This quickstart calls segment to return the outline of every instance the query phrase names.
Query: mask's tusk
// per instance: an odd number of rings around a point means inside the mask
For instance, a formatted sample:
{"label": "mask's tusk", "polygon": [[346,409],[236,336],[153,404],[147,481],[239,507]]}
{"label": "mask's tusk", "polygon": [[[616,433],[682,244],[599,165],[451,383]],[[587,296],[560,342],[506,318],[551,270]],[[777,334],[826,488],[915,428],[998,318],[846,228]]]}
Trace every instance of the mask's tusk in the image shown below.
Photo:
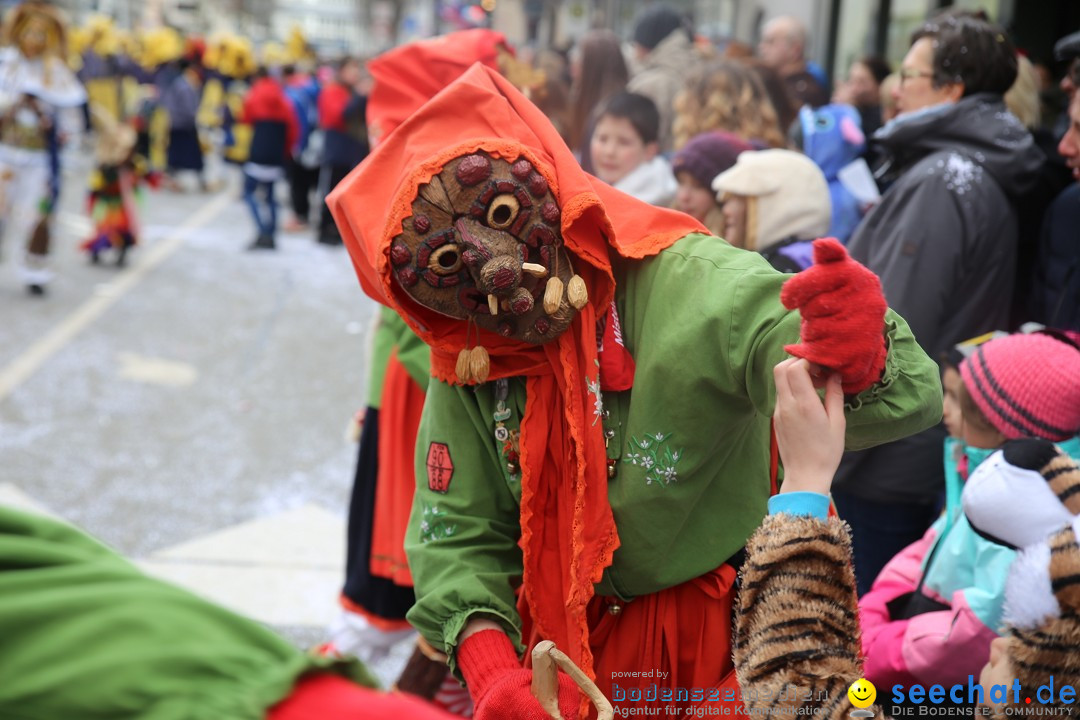
{"label": "mask's tusk", "polygon": [[487,297],[488,305],[491,316],[495,316],[498,314],[499,304],[498,298],[493,294],[489,294]]}
{"label": "mask's tusk", "polygon": [[522,264],[522,271],[531,275],[541,278],[546,277],[548,273],[547,269],[541,264],[527,262]]}

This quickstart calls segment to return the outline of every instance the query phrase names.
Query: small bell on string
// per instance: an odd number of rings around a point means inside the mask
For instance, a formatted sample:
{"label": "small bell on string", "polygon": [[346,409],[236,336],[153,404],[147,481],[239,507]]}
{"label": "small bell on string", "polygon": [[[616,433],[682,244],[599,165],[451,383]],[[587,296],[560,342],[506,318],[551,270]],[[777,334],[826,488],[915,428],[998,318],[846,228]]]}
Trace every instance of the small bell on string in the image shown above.
{"label": "small bell on string", "polygon": [[559,309],[562,303],[563,289],[563,283],[561,279],[557,277],[551,277],[546,284],[543,300],[543,307],[545,312],[550,315],[556,313]]}
{"label": "small bell on string", "polygon": [[576,310],[580,310],[588,303],[588,292],[584,281],[579,275],[574,274],[569,281],[567,288],[567,296],[570,303]]}
{"label": "small bell on string", "polygon": [[469,382],[471,378],[471,353],[469,349],[464,348],[459,352],[456,364],[456,373],[459,381],[464,384]]}
{"label": "small bell on string", "polygon": [[476,346],[470,351],[469,368],[472,378],[479,383],[485,383],[490,373],[490,361],[488,352],[483,346]]}

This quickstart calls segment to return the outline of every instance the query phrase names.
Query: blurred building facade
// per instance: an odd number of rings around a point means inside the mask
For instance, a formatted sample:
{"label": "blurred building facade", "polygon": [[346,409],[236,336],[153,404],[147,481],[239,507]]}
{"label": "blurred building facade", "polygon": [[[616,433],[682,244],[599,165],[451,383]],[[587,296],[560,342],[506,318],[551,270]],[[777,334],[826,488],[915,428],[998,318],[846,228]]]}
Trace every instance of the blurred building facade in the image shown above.
{"label": "blurred building facade", "polygon": [[[121,27],[172,25],[186,33],[206,33],[226,29],[246,35],[256,43],[271,39],[284,40],[293,27],[300,27],[314,48],[326,58],[347,53],[371,56],[402,42],[476,25],[498,28],[517,46],[566,48],[591,27],[607,27],[628,38],[639,11],[659,0],[56,0],[79,23],[94,12],[113,16]],[[1020,47],[1034,59],[1052,62],[1050,51],[1056,38],[1080,27],[1080,2],[1074,0],[813,0],[663,0],[687,13],[700,36],[721,44],[734,40],[755,46],[767,18],[783,14],[801,18],[810,34],[809,56],[834,77],[842,76],[851,61],[864,54],[884,55],[895,67],[906,52],[911,31],[936,10],[951,4],[971,10],[981,10],[1010,30]],[[17,4],[11,0],[0,0],[0,8]]]}
{"label": "blurred building facade", "polygon": [[[947,5],[984,13],[1010,31],[1020,48],[1033,58],[1052,63],[1053,40],[1080,28],[1080,3],[1075,0],[662,0],[688,14],[700,36],[721,44],[733,40],[756,46],[765,22],[773,16],[790,15],[800,18],[809,30],[808,56],[834,77],[842,77],[851,61],[865,54],[883,55],[896,68],[909,46],[910,33],[923,21]],[[512,42],[560,47],[569,45],[591,27],[608,27],[629,38],[636,14],[656,0],[498,0],[491,15],[493,26],[505,32]]]}

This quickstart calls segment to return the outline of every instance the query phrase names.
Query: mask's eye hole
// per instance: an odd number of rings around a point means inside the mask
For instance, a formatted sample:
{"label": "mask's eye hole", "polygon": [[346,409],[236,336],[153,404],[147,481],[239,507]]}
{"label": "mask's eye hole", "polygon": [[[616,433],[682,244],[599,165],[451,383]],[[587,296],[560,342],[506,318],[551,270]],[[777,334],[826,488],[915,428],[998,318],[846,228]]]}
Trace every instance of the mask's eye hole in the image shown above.
{"label": "mask's eye hole", "polygon": [[512,194],[502,194],[493,199],[489,207],[487,215],[487,222],[490,227],[501,230],[510,227],[516,218],[520,210],[520,203]]}
{"label": "mask's eye hole", "polygon": [[458,272],[462,267],[463,263],[459,249],[457,244],[446,244],[434,250],[431,254],[428,263],[428,267],[437,274],[442,275],[451,275]]}

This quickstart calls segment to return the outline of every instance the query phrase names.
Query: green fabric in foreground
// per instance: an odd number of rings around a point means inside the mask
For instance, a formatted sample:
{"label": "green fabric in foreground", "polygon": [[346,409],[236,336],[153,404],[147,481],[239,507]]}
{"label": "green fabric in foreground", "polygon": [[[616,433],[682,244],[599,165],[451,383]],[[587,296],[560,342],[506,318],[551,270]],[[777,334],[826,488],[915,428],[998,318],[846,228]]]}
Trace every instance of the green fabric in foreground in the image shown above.
{"label": "green fabric in foreground", "polygon": [[361,664],[310,657],[265,627],[170,584],[152,578],[102,544],[73,527],[45,517],[0,507],[0,716],[6,720],[181,719],[263,720],[269,708],[288,695],[299,677],[320,668],[349,677],[368,687],[377,685]]}

